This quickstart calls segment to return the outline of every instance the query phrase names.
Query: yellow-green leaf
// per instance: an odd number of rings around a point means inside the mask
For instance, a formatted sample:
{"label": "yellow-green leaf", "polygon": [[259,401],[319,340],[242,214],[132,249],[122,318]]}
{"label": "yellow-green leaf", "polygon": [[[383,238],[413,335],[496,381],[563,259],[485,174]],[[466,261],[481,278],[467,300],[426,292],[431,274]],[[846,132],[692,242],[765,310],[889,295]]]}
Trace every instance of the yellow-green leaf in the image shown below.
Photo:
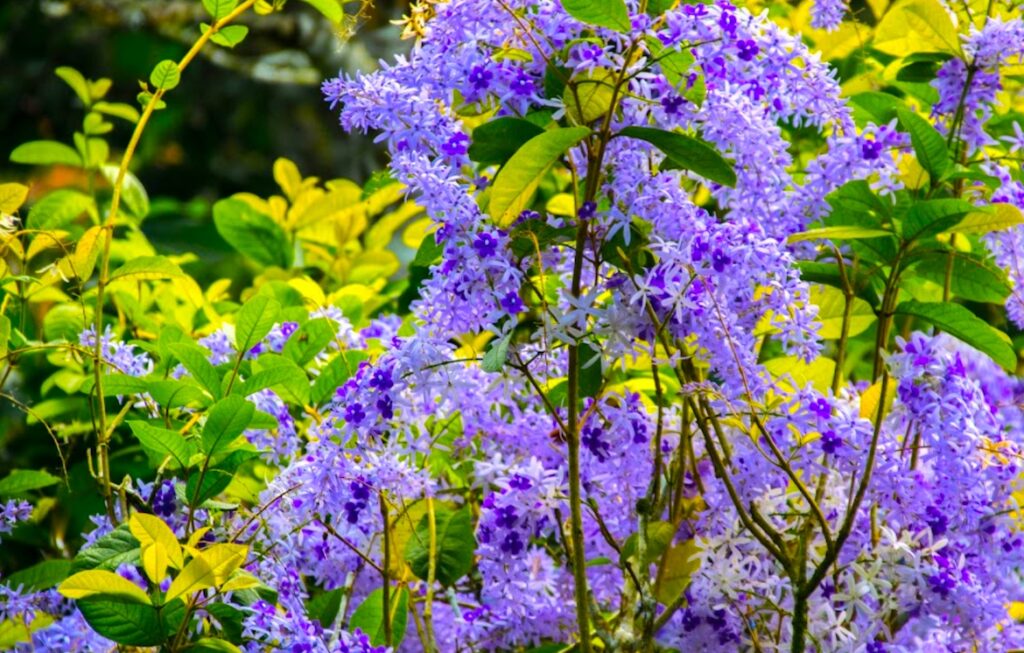
{"label": "yellow-green leaf", "polygon": [[993,211],[977,211],[969,213],[955,226],[948,231],[966,234],[983,234],[1008,229],[1024,223],[1024,216],[1019,208],[1011,204],[997,203],[992,205]]}
{"label": "yellow-green leaf", "polygon": [[541,181],[549,169],[567,150],[587,137],[592,131],[586,127],[574,127],[552,129],[530,139],[512,156],[496,177],[491,192],[488,212],[499,226],[506,227],[516,220],[528,206]]}
{"label": "yellow-green leaf", "polygon": [[165,600],[169,602],[183,595],[190,595],[201,590],[214,587],[216,576],[209,563],[200,557],[192,560],[185,566],[169,587]]}
{"label": "yellow-green leaf", "polygon": [[245,560],[249,550],[246,545],[226,543],[218,543],[210,546],[200,553],[199,558],[205,561],[213,571],[215,584],[219,586],[227,581],[230,576]]}
{"label": "yellow-green leaf", "polygon": [[19,209],[27,197],[29,189],[24,185],[16,183],[5,183],[0,185],[0,213],[12,214]]}
{"label": "yellow-green leaf", "polygon": [[132,582],[113,572],[102,570],[90,570],[77,573],[62,582],[58,588],[59,593],[70,599],[79,599],[99,594],[120,596],[140,603],[151,604],[149,596],[140,588]]}
{"label": "yellow-green leaf", "polygon": [[905,56],[915,52],[946,52],[959,57],[962,53],[958,33],[949,15],[937,0],[908,0],[891,8],[876,28],[873,47],[887,54],[898,56]]}
{"label": "yellow-green leaf", "polygon": [[156,516],[137,512],[129,521],[129,530],[144,548],[156,544],[161,545],[167,552],[168,559],[173,566],[180,568],[184,563],[182,548],[172,530],[163,520]]}
{"label": "yellow-green leaf", "polygon": [[[840,339],[846,306],[846,301],[842,292],[838,289],[831,286],[819,285],[811,286],[810,301],[818,307],[818,319],[821,324],[820,336],[825,339]],[[851,301],[849,320],[848,336],[854,336],[860,334],[872,325],[876,318],[872,307],[865,300],[852,296]]]}

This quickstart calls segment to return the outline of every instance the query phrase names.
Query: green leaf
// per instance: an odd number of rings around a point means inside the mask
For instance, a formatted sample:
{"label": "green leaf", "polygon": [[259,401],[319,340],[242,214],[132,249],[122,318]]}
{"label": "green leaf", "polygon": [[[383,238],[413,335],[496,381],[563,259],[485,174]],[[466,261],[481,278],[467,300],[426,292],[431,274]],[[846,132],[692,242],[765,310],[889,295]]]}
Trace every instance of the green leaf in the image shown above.
{"label": "green leaf", "polygon": [[282,353],[299,365],[303,366],[310,362],[332,342],[336,335],[335,322],[326,318],[316,318],[305,323],[290,337],[285,345]]}
{"label": "green leaf", "polygon": [[[647,547],[642,565],[647,566],[657,561],[667,550],[677,530],[670,523],[662,521],[655,521],[647,525]],[[632,533],[625,541],[622,548],[622,555],[624,559],[636,557],[638,546],[638,533]]]}
{"label": "green leaf", "polygon": [[1007,229],[1024,224],[1024,216],[1019,208],[1011,204],[998,203],[991,205],[992,211],[978,210],[970,213],[948,231],[966,234],[975,234],[979,235]]}
{"label": "green leaf", "polygon": [[526,142],[544,132],[542,128],[525,119],[513,117],[499,117],[476,128],[472,131],[472,143],[468,150],[468,155],[472,161],[485,165],[503,165]]}
{"label": "green leaf", "polygon": [[202,432],[202,441],[204,452],[211,458],[228,447],[251,423],[255,414],[255,406],[240,395],[232,395],[219,400],[209,411],[205,425]]}
{"label": "green leaf", "polygon": [[180,81],[180,71],[176,62],[172,60],[163,60],[155,66],[149,77],[150,83],[157,89],[168,91],[177,87]]}
{"label": "green leaf", "polygon": [[434,264],[440,260],[444,250],[444,246],[437,243],[435,234],[429,234],[422,240],[413,260],[410,264],[410,267],[417,267],[426,268]]}
{"label": "green leaf", "polygon": [[239,355],[243,355],[263,339],[270,331],[277,320],[280,310],[280,304],[273,298],[263,294],[257,294],[248,300],[236,314],[235,335],[235,342]]}
{"label": "green leaf", "polygon": [[952,169],[953,163],[944,138],[927,120],[903,106],[898,106],[895,110],[901,125],[910,135],[915,154],[920,164],[929,174],[933,185],[944,178],[947,173]]}
{"label": "green leaf", "polygon": [[203,474],[196,473],[189,477],[186,487],[186,495],[190,506],[199,507],[225,490],[230,484],[233,478],[233,474],[220,469],[210,468]]}
{"label": "green leaf", "polygon": [[45,471],[27,470],[15,470],[0,481],[0,496],[13,496],[48,487],[56,484],[61,480]]}
{"label": "green leaf", "polygon": [[710,146],[695,138],[678,133],[655,128],[630,126],[622,130],[618,134],[646,141],[661,150],[667,158],[661,169],[682,169],[691,171],[709,180],[725,186],[734,187],[736,182],[736,177],[731,164]]}
{"label": "green leaf", "polygon": [[41,140],[24,143],[15,148],[10,155],[10,162],[31,165],[66,165],[78,167],[82,167],[83,162],[76,150],[65,144],[56,141]]}
{"label": "green leaf", "polygon": [[855,119],[858,121],[858,125],[863,127],[868,122],[873,122],[880,125],[886,124],[896,117],[896,108],[903,105],[898,98],[888,93],[873,91],[867,91],[850,96],[850,102],[853,107]]}
{"label": "green leaf", "polygon": [[[126,171],[122,184],[122,199],[125,205],[135,218],[140,222],[149,214],[150,204],[148,194],[138,178],[131,171]],[[119,170],[118,166],[110,165],[102,165],[100,169],[102,174],[112,186],[115,184]]]}
{"label": "green leaf", "polygon": [[98,634],[120,644],[135,646],[157,646],[165,640],[164,628],[158,610],[155,606],[134,602],[122,596],[100,594],[77,601],[77,606],[88,623]]}
{"label": "green leaf", "polygon": [[623,0],[562,0],[561,4],[566,12],[584,24],[603,27],[625,33],[630,33],[631,25],[628,10]]}
{"label": "green leaf", "polygon": [[907,301],[897,305],[895,313],[919,318],[934,325],[940,329],[991,357],[996,363],[1011,373],[1015,371],[1017,363],[1017,356],[1005,335],[975,315],[962,305],[949,302],[929,302]]}
{"label": "green leaf", "polygon": [[3,581],[10,588],[22,587],[22,593],[36,592],[53,588],[69,576],[72,564],[71,560],[56,559],[52,560],[45,560],[32,566],[13,573]]}
{"label": "green leaf", "polygon": [[953,295],[970,301],[1002,304],[1012,291],[1004,271],[996,267],[984,259],[964,253],[934,251],[923,253],[916,257],[915,274],[944,288],[947,268],[952,256],[952,267],[950,279],[950,289]]}
{"label": "green leaf", "polygon": [[307,613],[310,619],[319,621],[322,626],[326,628],[332,625],[340,609],[341,599],[345,592],[344,588],[338,588],[333,590],[323,591],[311,597],[306,604]]}
{"label": "green leaf", "polygon": [[81,307],[68,303],[58,304],[47,312],[43,322],[43,334],[46,341],[51,342],[59,341],[78,342],[78,336],[85,328],[85,318]]}
{"label": "green leaf", "polygon": [[649,16],[656,17],[662,15],[677,4],[678,0],[649,0],[647,6],[647,12]]}
{"label": "green leaf", "polygon": [[274,266],[288,269],[292,264],[294,252],[291,242],[283,228],[268,216],[261,213],[244,201],[234,198],[228,198],[214,203],[213,214],[216,228],[221,237],[238,252],[260,265],[265,267]]}
{"label": "green leaf", "polygon": [[169,455],[178,468],[187,468],[191,458],[196,452],[193,444],[177,431],[156,427],[139,420],[130,420],[127,424],[144,449],[155,453],[160,461]]}
{"label": "green leaf", "polygon": [[[818,307],[817,318],[821,325],[819,334],[823,339],[834,340],[840,338],[846,309],[846,302],[843,293],[839,290],[830,286],[817,285],[811,287],[810,301]],[[870,304],[860,298],[852,297],[851,302],[848,331],[848,337],[856,336],[869,328],[876,321],[876,316]]]}
{"label": "green leaf", "polygon": [[129,280],[134,281],[170,279],[185,276],[178,266],[165,257],[161,256],[142,256],[130,259],[110,275],[110,283],[119,280]]}
{"label": "green leaf", "polygon": [[893,236],[890,232],[878,229],[872,229],[854,226],[835,226],[819,228],[793,234],[787,238],[787,242],[792,243],[815,240],[853,240],[879,238]]}
{"label": "green leaf", "polygon": [[123,563],[133,563],[139,560],[139,550],[140,544],[131,533],[126,522],[98,539],[90,546],[80,551],[72,561],[71,573],[92,569],[114,570]]}
{"label": "green leaf", "polygon": [[147,382],[147,388],[156,403],[163,408],[174,408],[197,404],[201,406],[208,405],[209,400],[200,389],[191,384],[172,379],[164,379]]}
{"label": "green leaf", "polygon": [[492,186],[488,212],[500,227],[506,227],[514,222],[528,206],[541,181],[549,169],[568,149],[577,144],[590,134],[591,130],[585,127],[572,127],[552,129],[530,139],[511,157],[496,177]]}
{"label": "green leaf", "polygon": [[484,355],[481,362],[481,369],[486,372],[494,373],[498,372],[504,367],[507,357],[508,348],[511,341],[512,333],[510,332],[497,340],[493,341],[492,345]]}
{"label": "green leaf", "polygon": [[92,99],[88,82],[79,71],[71,67],[66,66],[62,66],[55,69],[55,74],[68,84],[69,87],[74,91],[85,107],[89,107],[92,103]]}
{"label": "green leaf", "polygon": [[202,0],[202,4],[211,17],[216,21],[228,15],[234,9],[237,4],[238,0]]}
{"label": "green leaf", "polygon": [[357,351],[348,351],[339,354],[322,370],[313,383],[311,390],[311,402],[315,405],[319,405],[331,397],[335,391],[357,371],[359,363],[367,359],[367,354]]}
{"label": "green leaf", "polygon": [[276,393],[284,398],[301,406],[308,404],[310,396],[310,383],[305,371],[289,358],[280,355],[266,354],[255,361],[253,367],[255,373],[242,385],[241,395],[248,396],[265,388],[273,388]]}
{"label": "green leaf", "polygon": [[393,640],[389,643],[385,641],[385,619],[383,605],[383,589],[377,589],[370,593],[353,613],[349,621],[349,628],[353,630],[357,628],[369,636],[372,646],[383,646],[388,643],[396,650],[404,638],[407,624],[407,612],[408,590],[397,588],[392,590],[389,603],[390,613],[388,619]]}
{"label": "green leaf", "polygon": [[[249,28],[243,25],[228,25],[223,27],[213,34],[209,39],[214,43],[225,47],[232,48],[242,42],[248,34]],[[205,23],[201,23],[200,30],[202,34],[206,34],[212,27]]]}
{"label": "green leaf", "polygon": [[578,359],[579,371],[579,397],[584,398],[597,396],[603,382],[602,353],[598,347],[589,342],[584,342],[579,347]]}
{"label": "green leaf", "polygon": [[[451,586],[472,569],[476,542],[469,509],[464,508],[457,511],[438,505],[435,511],[436,552],[435,579],[443,585]],[[424,515],[407,544],[404,557],[417,577],[425,581],[428,576],[430,557],[429,515]]]}
{"label": "green leaf", "polygon": [[48,194],[36,202],[31,209],[25,224],[30,228],[46,230],[53,229],[63,229],[67,227],[76,219],[84,213],[95,213],[95,207],[92,197],[79,191],[71,189],[58,189]]}
{"label": "green leaf", "polygon": [[695,539],[691,539],[666,549],[662,572],[658,575],[654,591],[654,595],[662,604],[669,605],[689,586],[693,573],[699,569],[700,563],[698,556],[700,550]]}
{"label": "green leaf", "polygon": [[220,376],[207,358],[207,352],[196,344],[187,342],[170,343],[169,348],[173,355],[177,358],[196,381],[209,392],[211,396],[215,399],[221,396],[221,389]]}
{"label": "green leaf", "polygon": [[226,640],[209,637],[203,637],[187,646],[184,650],[189,653],[241,653],[241,650],[234,644]]}
{"label": "green leaf", "polygon": [[615,74],[607,68],[595,68],[586,70],[579,76],[574,77],[571,84],[564,89],[562,97],[567,115],[573,124],[584,125],[594,122],[601,118],[611,110],[614,97]]}
{"label": "green leaf", "polygon": [[973,204],[964,200],[951,198],[918,201],[911,205],[903,221],[903,237],[907,242],[936,235],[953,227],[976,208]]}
{"label": "green leaf", "polygon": [[302,0],[318,11],[329,20],[335,23],[341,22],[344,17],[342,9],[337,0]]}
{"label": "green leaf", "polygon": [[93,105],[92,110],[111,116],[119,118],[132,123],[137,123],[140,117],[138,110],[128,104],[122,103],[98,102]]}

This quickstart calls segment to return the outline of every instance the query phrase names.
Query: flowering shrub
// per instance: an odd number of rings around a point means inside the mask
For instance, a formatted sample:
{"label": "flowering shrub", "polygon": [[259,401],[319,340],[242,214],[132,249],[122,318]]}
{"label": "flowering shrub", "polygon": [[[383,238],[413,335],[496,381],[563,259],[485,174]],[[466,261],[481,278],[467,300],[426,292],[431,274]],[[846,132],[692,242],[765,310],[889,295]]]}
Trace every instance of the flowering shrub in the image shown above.
{"label": "flowering shrub", "polygon": [[[1003,651],[1024,646],[1014,604],[1024,601],[1024,545],[1015,492],[1024,438],[1016,336],[1024,328],[1021,97],[1024,24],[1018,7],[915,0],[853,8],[829,1],[756,13],[743,6],[646,0],[452,0],[415,3],[403,24],[413,49],[373,73],[327,80],[322,91],[346,130],[372,131],[389,149],[389,171],[366,184],[305,179],[288,160],[274,166],[282,196],[235,195],[212,207],[218,232],[259,274],[235,303],[222,284],[202,290],[171,257],[158,256],[136,227],[149,209],[145,190],[127,168],[139,136],[190,60],[159,63],[142,97],[143,111],[104,102],[105,85],[60,70],[88,111],[74,148],[51,142],[28,143],[11,156],[18,163],[75,165],[108,180],[109,190],[59,190],[38,200],[20,221],[24,186],[0,185],[4,215],[4,396],[53,436],[68,472],[17,470],[0,482],[4,538],[78,504],[57,485],[95,487],[102,501],[72,548],[53,535],[42,560],[5,578],[2,637],[17,650],[107,650],[116,645],[195,651]],[[232,20],[251,7],[268,14],[281,2],[204,2],[216,22],[196,44],[223,43]],[[33,407],[18,399],[22,359],[46,357],[45,400]],[[120,167],[107,167],[105,114],[136,123]]]}

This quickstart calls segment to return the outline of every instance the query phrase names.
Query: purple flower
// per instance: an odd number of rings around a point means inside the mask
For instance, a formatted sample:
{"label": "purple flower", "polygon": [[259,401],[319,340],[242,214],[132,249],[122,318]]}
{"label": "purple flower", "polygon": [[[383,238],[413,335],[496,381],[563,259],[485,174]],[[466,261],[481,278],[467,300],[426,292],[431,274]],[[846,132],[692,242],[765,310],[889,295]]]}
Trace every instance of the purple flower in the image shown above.
{"label": "purple flower", "polygon": [[493,256],[497,250],[498,242],[490,232],[482,232],[476,236],[473,242],[473,247],[481,258],[487,258]]}

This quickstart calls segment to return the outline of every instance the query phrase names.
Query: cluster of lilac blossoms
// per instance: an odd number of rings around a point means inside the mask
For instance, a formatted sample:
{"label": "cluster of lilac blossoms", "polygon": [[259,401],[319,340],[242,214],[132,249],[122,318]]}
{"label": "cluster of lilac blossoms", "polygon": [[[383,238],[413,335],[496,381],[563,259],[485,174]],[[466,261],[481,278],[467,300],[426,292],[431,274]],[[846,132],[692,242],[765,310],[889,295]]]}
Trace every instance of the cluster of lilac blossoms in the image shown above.
{"label": "cluster of lilac blossoms", "polygon": [[[1003,605],[1020,598],[1019,549],[1006,509],[1019,446],[1018,413],[1004,398],[1014,381],[947,339],[916,335],[887,361],[898,391],[891,414],[875,431],[853,386],[826,395],[768,374],[756,352],[768,332],[792,355],[810,362],[821,352],[815,311],[785,238],[825,215],[826,195],[848,181],[866,178],[880,194],[901,189],[893,155],[910,145],[893,124],[856,128],[831,69],[778,26],[727,3],[683,5],[654,18],[630,5],[630,34],[582,24],[554,1],[489,3],[466,0],[431,4],[432,18],[410,54],[376,73],[324,82],[324,92],[346,129],[376,131],[389,148],[392,171],[433,219],[442,254],[413,306],[417,332],[396,340],[340,390],[310,456],[284,473],[336,480],[318,485],[332,495],[335,522],[353,514],[353,457],[378,456],[393,483],[372,480],[373,490],[396,501],[448,490],[445,477],[418,475],[414,463],[439,440],[435,425],[458,419],[458,437],[444,441],[483,496],[476,535],[481,590],[456,585],[452,601],[434,609],[435,627],[469,648],[490,649],[572,638],[576,620],[570,563],[556,545],[569,507],[563,406],[550,406],[536,390],[556,386],[566,373],[565,347],[595,336],[602,346],[586,363],[608,373],[648,357],[683,371],[674,388],[685,400],[660,408],[619,387],[583,403],[579,430],[587,555],[595,560],[624,560],[621,547],[646,520],[673,521],[672,548],[699,551],[683,609],[660,606],[658,641],[681,650],[789,649],[797,574],[751,535],[746,506],[783,540],[778,550],[807,546],[806,566],[824,565],[836,533],[850,528],[831,573],[808,598],[808,640],[829,651],[913,651],[925,646],[994,651],[1021,640]],[[606,123],[612,133],[631,126],[694,131],[735,163],[735,188],[706,183],[714,204],[695,203],[695,176],[666,166],[662,153],[643,141],[623,137],[608,141],[599,169],[589,168],[585,147],[570,149],[566,160],[581,187],[597,174],[595,203],[580,205],[573,219],[528,210],[507,228],[485,212],[492,168],[475,166],[468,155],[473,133],[462,118],[489,112],[541,121],[574,116],[563,95],[549,93],[551,61],[573,80],[604,70],[621,71],[629,83]],[[613,563],[587,566],[593,606],[609,614],[643,608],[657,579]],[[585,220],[583,270],[574,270],[574,250],[554,243],[523,259],[514,252],[515,231],[536,223],[557,230]],[[531,335],[513,339],[502,374],[485,373],[456,354],[460,334],[491,331],[497,339],[528,330]],[[696,506],[688,516],[639,513],[663,460],[690,461],[678,474],[680,503]],[[797,180],[783,125],[814,127],[828,145]],[[600,243],[642,237],[653,259],[639,268],[607,260]],[[339,583],[341,554],[300,570],[301,574]],[[662,49],[688,51],[695,60],[687,72],[666,68]],[[624,646],[641,636],[623,616],[617,631],[601,635]],[[854,496],[870,449],[878,456],[865,497]],[[815,516],[797,479],[821,479]],[[808,515],[812,530],[791,528],[793,514]],[[300,505],[287,522],[319,518]],[[373,514],[353,521],[355,529],[375,529]],[[697,417],[714,421],[715,429],[701,435]],[[703,98],[686,97],[698,80],[706,90]]]}

